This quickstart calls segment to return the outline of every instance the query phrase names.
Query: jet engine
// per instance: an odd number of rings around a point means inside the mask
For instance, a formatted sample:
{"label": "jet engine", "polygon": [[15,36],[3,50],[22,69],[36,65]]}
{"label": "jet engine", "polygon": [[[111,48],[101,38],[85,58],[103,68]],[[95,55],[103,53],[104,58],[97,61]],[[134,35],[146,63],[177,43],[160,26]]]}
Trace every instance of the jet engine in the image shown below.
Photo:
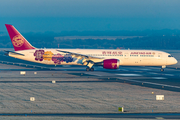
{"label": "jet engine", "polygon": [[107,59],[103,61],[103,68],[108,69],[118,69],[119,67],[119,60],[117,59]]}

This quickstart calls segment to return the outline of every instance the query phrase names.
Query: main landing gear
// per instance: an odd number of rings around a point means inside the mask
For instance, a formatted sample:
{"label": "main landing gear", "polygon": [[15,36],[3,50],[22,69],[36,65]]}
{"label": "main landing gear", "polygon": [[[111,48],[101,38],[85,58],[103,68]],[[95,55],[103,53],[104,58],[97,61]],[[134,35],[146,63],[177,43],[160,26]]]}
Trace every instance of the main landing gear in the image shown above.
{"label": "main landing gear", "polygon": [[87,66],[86,71],[94,71],[94,68],[90,68],[88,67]]}
{"label": "main landing gear", "polygon": [[86,71],[94,71],[93,65],[95,64],[92,62],[88,62],[87,66]]}

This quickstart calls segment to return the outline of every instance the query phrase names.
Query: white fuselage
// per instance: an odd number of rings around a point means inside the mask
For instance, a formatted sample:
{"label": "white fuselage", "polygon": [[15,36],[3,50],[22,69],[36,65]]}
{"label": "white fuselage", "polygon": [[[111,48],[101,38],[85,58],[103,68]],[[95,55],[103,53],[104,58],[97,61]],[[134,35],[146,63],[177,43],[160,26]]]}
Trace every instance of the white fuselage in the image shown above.
{"label": "white fuselage", "polygon": [[[82,54],[83,55],[91,56],[95,57],[92,59],[91,57],[91,61],[96,62],[101,62],[106,59],[117,59],[120,61],[119,65],[122,66],[163,66],[172,65],[177,63],[177,60],[169,54],[161,51],[147,50],[122,50],[104,49],[31,49],[33,50],[29,50],[15,51],[18,53],[24,54],[24,56],[11,53],[9,53],[9,56],[29,61],[34,62],[45,64],[54,65],[82,65],[83,58],[79,56],[73,55],[68,55],[70,56],[72,60],[68,61],[69,60],[66,61],[56,62],[56,58],[65,56],[67,54],[58,51],[56,50],[68,51],[74,53]],[[37,52],[38,50],[44,51],[43,56],[42,54]]]}

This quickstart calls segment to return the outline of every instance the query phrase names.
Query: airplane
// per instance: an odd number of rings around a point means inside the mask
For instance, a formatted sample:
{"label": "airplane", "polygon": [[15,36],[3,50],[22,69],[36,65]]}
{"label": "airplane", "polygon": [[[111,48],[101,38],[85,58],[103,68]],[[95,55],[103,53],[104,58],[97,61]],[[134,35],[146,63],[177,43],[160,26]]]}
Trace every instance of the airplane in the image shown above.
{"label": "airplane", "polygon": [[7,24],[5,24],[15,51],[6,51],[8,56],[28,61],[45,64],[50,65],[76,65],[87,66],[86,71],[94,71],[93,65],[94,66],[101,66],[105,69],[117,69],[121,66],[161,66],[161,71],[164,71],[164,67],[165,69],[167,65],[172,65],[177,63],[177,61],[173,56],[168,53],[162,51],[150,50],[126,50],[104,49],[39,49],[32,46],[18,31],[14,26]]}

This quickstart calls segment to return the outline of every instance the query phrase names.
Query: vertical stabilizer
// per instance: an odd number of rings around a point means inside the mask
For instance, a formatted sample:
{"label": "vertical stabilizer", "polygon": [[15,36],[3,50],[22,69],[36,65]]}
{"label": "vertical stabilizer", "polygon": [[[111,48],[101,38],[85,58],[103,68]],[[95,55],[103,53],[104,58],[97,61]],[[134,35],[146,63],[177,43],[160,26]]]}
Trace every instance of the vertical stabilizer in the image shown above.
{"label": "vertical stabilizer", "polygon": [[16,30],[14,26],[6,24],[5,25],[6,27],[10,37],[12,43],[15,51],[24,50],[35,49],[21,34]]}

